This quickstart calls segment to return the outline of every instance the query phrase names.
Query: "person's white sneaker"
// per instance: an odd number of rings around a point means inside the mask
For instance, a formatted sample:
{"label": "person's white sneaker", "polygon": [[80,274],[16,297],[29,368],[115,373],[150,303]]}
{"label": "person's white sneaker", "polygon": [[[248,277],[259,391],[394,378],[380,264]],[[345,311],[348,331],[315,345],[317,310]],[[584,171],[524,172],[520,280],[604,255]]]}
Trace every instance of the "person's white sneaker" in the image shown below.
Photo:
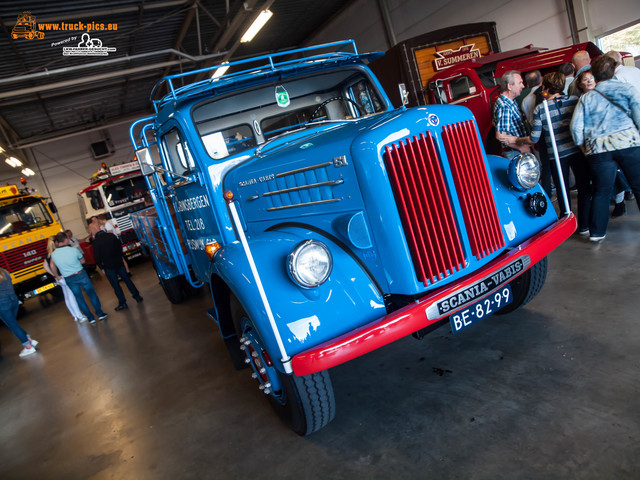
{"label": "person's white sneaker", "polygon": [[75,321],[78,323],[84,323],[88,321],[87,317],[83,316],[81,317],[75,318]]}
{"label": "person's white sneaker", "polygon": [[37,353],[37,352],[34,346],[30,344],[26,345],[19,354],[20,357],[23,357],[31,355]]}
{"label": "person's white sneaker", "polygon": [[33,339],[30,336],[29,338],[30,342],[33,347],[36,348],[39,343],[38,341]]}

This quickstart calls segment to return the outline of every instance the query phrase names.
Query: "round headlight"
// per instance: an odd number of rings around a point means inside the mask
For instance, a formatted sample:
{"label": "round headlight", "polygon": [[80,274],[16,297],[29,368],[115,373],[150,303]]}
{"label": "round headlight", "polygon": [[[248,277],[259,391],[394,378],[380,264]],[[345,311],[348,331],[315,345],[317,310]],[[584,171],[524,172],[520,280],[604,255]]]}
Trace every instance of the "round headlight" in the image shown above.
{"label": "round headlight", "polygon": [[520,190],[527,190],[536,186],[540,178],[541,170],[541,164],[535,155],[531,153],[523,153],[514,158],[509,165],[508,170],[508,175],[510,180],[514,187]]}
{"label": "round headlight", "polygon": [[301,286],[305,288],[310,288],[318,286],[325,282],[328,278],[332,270],[332,256],[327,246],[320,242],[312,240],[308,240],[299,244],[288,256],[288,268],[292,279]]}

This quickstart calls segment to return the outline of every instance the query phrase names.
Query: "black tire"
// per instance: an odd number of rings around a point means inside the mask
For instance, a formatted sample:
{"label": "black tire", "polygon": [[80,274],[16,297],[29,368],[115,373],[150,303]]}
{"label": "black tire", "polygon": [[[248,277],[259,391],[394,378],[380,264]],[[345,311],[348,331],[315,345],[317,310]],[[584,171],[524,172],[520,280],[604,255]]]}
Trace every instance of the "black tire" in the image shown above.
{"label": "black tire", "polygon": [[495,313],[497,315],[507,314],[512,312],[531,301],[540,291],[545,283],[547,272],[547,256],[525,272],[510,283],[513,298],[513,302]]}
{"label": "black tire", "polygon": [[185,292],[184,285],[184,280],[182,276],[179,276],[167,279],[160,278],[160,283],[164,291],[167,298],[170,302],[174,304],[178,304],[186,300],[188,297]]}
{"label": "black tire", "polygon": [[335,415],[335,399],[329,373],[324,371],[300,377],[293,374],[284,374],[273,366],[269,366],[270,360],[263,346],[263,342],[258,331],[235,296],[231,296],[231,314],[246,357],[245,361],[252,369],[252,376],[258,380],[259,388],[267,395],[269,403],[285,424],[299,435],[306,436],[322,428],[332,421]]}

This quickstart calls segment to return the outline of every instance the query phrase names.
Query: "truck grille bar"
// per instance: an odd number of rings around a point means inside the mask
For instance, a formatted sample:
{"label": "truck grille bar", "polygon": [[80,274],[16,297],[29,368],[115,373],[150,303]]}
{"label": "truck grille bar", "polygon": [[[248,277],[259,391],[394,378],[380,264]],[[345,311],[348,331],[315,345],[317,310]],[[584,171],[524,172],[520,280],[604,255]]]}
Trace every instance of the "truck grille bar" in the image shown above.
{"label": "truck grille bar", "polygon": [[43,262],[47,254],[47,239],[44,239],[25,245],[0,253],[0,266],[15,275],[16,279],[40,270]]}
{"label": "truck grille bar", "polygon": [[448,194],[433,137],[428,131],[426,135],[421,135],[387,147],[384,156],[391,179],[409,247],[412,253],[414,266],[418,276],[418,280],[426,286],[450,275],[466,266],[460,238],[455,222],[451,200]]}
{"label": "truck grille bar", "polygon": [[490,184],[474,123],[471,120],[444,126],[442,136],[454,179],[456,189],[459,195],[463,216],[467,230],[472,252],[478,260],[504,247],[505,243]]}

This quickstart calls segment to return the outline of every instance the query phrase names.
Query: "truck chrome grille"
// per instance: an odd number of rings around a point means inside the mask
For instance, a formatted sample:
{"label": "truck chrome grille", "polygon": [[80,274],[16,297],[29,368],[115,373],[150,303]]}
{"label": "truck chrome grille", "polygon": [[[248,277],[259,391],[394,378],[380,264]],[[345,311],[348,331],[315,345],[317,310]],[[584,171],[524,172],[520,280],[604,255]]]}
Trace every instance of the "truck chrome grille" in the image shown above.
{"label": "truck chrome grille", "polygon": [[418,137],[408,138],[404,141],[387,147],[384,156],[395,193],[407,240],[412,253],[414,266],[419,280],[426,286],[450,275],[466,266],[459,234],[456,225],[451,200],[448,193],[433,138],[428,131],[426,136],[422,134]]}
{"label": "truck chrome grille", "polygon": [[0,266],[10,272],[18,279],[22,277],[33,273],[43,268],[42,265],[47,253],[47,239],[43,239],[32,243],[14,248],[5,252],[0,253]]}
{"label": "truck chrome grille", "polygon": [[266,211],[274,211],[304,206],[316,205],[341,201],[333,195],[333,187],[342,184],[343,180],[330,180],[328,169],[334,162],[326,162],[321,164],[280,173],[267,182],[268,191],[261,195],[270,199],[271,204]]}
{"label": "truck chrome grille", "polygon": [[454,179],[455,186],[459,196],[464,220],[466,225],[472,253],[478,260],[505,246],[504,239],[481,149],[474,124],[471,120],[450,125],[444,127],[442,136]]}

